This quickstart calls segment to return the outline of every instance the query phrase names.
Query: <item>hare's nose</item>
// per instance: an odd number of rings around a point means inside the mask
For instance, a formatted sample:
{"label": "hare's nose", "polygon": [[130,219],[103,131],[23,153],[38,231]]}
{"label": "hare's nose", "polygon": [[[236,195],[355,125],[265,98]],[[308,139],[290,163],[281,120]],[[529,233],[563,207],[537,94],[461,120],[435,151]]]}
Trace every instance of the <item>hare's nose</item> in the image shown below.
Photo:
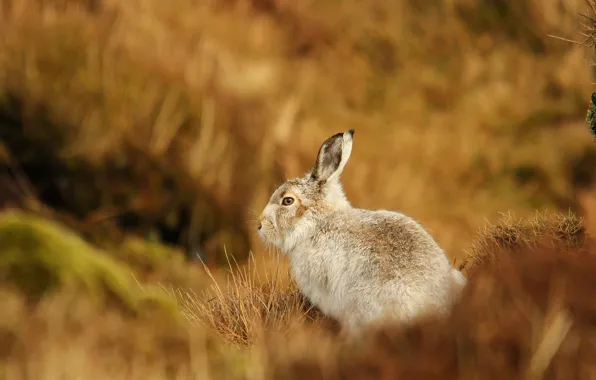
{"label": "hare's nose", "polygon": [[262,224],[263,223],[259,222],[257,228],[259,232],[262,228]]}

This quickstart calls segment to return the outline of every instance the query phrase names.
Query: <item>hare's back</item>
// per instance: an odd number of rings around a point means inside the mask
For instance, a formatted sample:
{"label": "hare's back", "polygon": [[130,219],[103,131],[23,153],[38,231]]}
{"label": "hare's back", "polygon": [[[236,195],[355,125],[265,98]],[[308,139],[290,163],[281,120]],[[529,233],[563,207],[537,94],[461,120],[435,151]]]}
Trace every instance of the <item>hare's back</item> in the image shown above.
{"label": "hare's back", "polygon": [[352,209],[347,212],[339,213],[327,219],[325,225],[320,231],[326,233],[352,255],[372,265],[380,265],[385,268],[397,270],[404,268],[412,269],[418,271],[427,269],[433,264],[441,266],[448,263],[446,256],[431,235],[418,223],[413,219],[401,213],[384,210],[374,210]]}

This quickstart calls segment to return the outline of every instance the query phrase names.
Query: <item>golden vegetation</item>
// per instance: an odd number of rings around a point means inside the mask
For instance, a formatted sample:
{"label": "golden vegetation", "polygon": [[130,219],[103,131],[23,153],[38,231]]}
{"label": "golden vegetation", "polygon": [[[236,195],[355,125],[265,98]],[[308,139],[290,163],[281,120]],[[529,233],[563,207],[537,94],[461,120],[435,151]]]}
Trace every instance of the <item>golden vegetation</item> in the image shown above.
{"label": "golden vegetation", "polygon": [[[478,225],[511,208],[523,216],[538,208],[576,208],[574,181],[578,180],[575,167],[594,150],[583,126],[592,78],[586,50],[547,35],[578,37],[577,11],[589,11],[583,1],[464,1],[414,3],[379,1],[365,4],[357,2],[285,3],[262,1],[176,1],[165,6],[161,1],[51,1],[17,0],[3,6],[0,45],[0,98],[2,102],[2,140],[13,170],[23,177],[9,194],[24,204],[23,197],[48,200],[81,219],[94,231],[112,224],[154,239],[157,224],[181,232],[172,239],[224,265],[223,246],[241,260],[254,237],[251,222],[282,177],[298,175],[308,169],[320,143],[329,133],[353,127],[359,130],[355,150],[344,177],[347,193],[357,206],[398,208],[424,222],[453,257],[458,257],[473,237]],[[34,174],[40,171],[53,173],[49,178]],[[34,185],[22,185],[28,177]]]}
{"label": "golden vegetation", "polygon": [[304,378],[325,379],[398,379],[405,378],[428,379],[467,379],[488,377],[498,379],[590,379],[595,369],[595,364],[589,358],[594,355],[596,347],[594,339],[594,306],[586,300],[593,298],[595,254],[593,243],[566,249],[544,246],[538,251],[525,246],[519,254],[511,255],[506,249],[501,252],[506,259],[478,269],[472,274],[462,299],[448,319],[422,322],[403,328],[389,326],[378,328],[356,345],[337,348],[323,358],[317,358],[308,351],[302,351],[298,357],[281,357],[274,365],[273,378],[300,379]]}
{"label": "golden vegetation", "polygon": [[492,265],[494,261],[503,258],[503,251],[514,253],[518,251],[526,251],[530,248],[539,251],[538,247],[546,246],[550,249],[564,249],[579,247],[583,245],[586,239],[586,231],[583,220],[572,213],[567,215],[540,212],[528,219],[517,219],[511,214],[505,216],[494,225],[489,225],[480,233],[479,237],[474,243],[469,254],[464,259],[459,267],[468,273],[478,266],[483,265]]}
{"label": "golden vegetation", "polygon": [[[169,314],[146,312],[137,314],[123,313],[114,305],[100,305],[70,289],[48,295],[36,304],[29,303],[14,290],[2,289],[3,312],[0,316],[0,335],[2,342],[0,368],[7,379],[33,378],[100,378],[253,379],[336,379],[385,378],[465,379],[489,376],[493,378],[572,379],[592,378],[596,310],[590,301],[594,296],[596,261],[593,239],[584,239],[554,246],[548,237],[543,241],[528,228],[518,234],[521,241],[536,243],[514,247],[505,243],[495,253],[500,259],[481,263],[468,272],[469,283],[461,299],[447,319],[430,318],[405,326],[382,325],[374,327],[356,342],[343,342],[332,327],[320,323],[316,313],[307,318],[294,288],[270,281],[259,287],[241,272],[230,286],[218,289],[213,299],[187,295],[181,307],[188,321],[172,319]],[[487,233],[478,238],[476,248],[493,245],[495,234]],[[530,221],[536,230],[550,226],[539,226],[541,218]],[[569,218],[564,215],[553,215],[563,224]]]}
{"label": "golden vegetation", "polygon": [[[381,378],[452,379],[491,378],[564,379],[593,377],[595,318],[592,302],[596,266],[593,233],[596,219],[595,146],[584,124],[593,81],[588,50],[548,35],[578,40],[578,31],[593,39],[591,24],[579,25],[576,11],[595,16],[592,0],[319,1],[221,0],[17,0],[0,2],[0,208],[0,379],[180,379]],[[321,141],[331,133],[351,128],[358,130],[352,158],[343,177],[347,194],[356,206],[399,209],[423,222],[453,259],[462,262],[470,281],[463,297],[447,320],[428,319],[409,326],[376,326],[358,342],[344,342],[334,321],[327,320],[303,298],[290,278],[285,260],[261,251],[251,225],[277,183],[309,169]],[[206,261],[204,267],[186,260],[182,251]],[[502,211],[517,214],[494,221]]]}
{"label": "golden vegetation", "polygon": [[[236,267],[231,273],[230,281],[221,286],[212,276],[213,285],[201,295],[178,289],[171,292],[172,296],[178,300],[181,312],[190,322],[207,328],[215,332],[228,342],[241,346],[253,345],[265,334],[273,331],[288,333],[307,324],[319,325],[326,320],[308,301],[299,291],[295,283],[290,278],[288,271],[278,268],[273,271],[260,269],[253,256],[249,265],[242,268]],[[261,272],[265,274],[263,278]]]}

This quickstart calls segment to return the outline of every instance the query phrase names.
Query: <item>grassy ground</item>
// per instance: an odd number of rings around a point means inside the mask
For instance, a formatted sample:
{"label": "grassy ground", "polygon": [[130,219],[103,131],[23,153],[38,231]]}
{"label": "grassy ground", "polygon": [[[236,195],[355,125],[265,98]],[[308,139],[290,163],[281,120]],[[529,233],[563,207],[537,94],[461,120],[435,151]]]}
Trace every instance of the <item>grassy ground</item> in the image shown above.
{"label": "grassy ground", "polygon": [[[169,301],[177,301],[180,313],[176,317],[162,301],[135,313],[129,312],[129,305],[89,296],[87,290],[68,283],[46,294],[40,301],[25,297],[19,287],[4,281],[1,291],[3,312],[0,316],[0,372],[3,379],[98,379],[108,377],[118,379],[302,379],[391,379],[395,378],[468,379],[489,376],[496,379],[526,378],[537,379],[589,379],[595,368],[592,360],[596,347],[594,340],[596,310],[589,301],[594,296],[595,242],[585,234],[582,221],[570,216],[537,214],[533,219],[506,219],[482,232],[477,239],[466,266],[469,284],[450,316],[445,319],[430,317],[407,326],[384,324],[374,326],[358,341],[346,342],[341,339],[334,321],[326,320],[302,299],[291,282],[280,272],[278,277],[261,278],[253,277],[257,271],[236,271],[230,282],[214,281],[205,294],[193,294],[183,289],[169,289]],[[129,298],[147,297],[147,288],[127,288]],[[94,291],[110,291],[111,283],[95,284]],[[88,254],[102,257],[102,253],[87,247]],[[84,280],[90,284],[96,277],[88,273]],[[261,264],[255,261],[249,269]]]}
{"label": "grassy ground", "polygon": [[[187,0],[0,0],[0,208],[14,207],[25,211],[0,210],[0,379],[281,379],[290,378],[551,379],[592,378],[596,312],[589,301],[594,297],[595,246],[590,237],[596,229],[595,146],[584,120],[592,89],[591,50],[548,35],[572,39],[593,38],[590,21],[581,27],[577,12],[596,14],[584,0],[319,1],[221,0],[198,2]],[[330,134],[351,128],[357,130],[352,158],[343,175],[346,191],[355,206],[400,209],[421,221],[471,279],[461,300],[447,320],[428,319],[409,326],[377,326],[353,345],[339,339],[337,322],[324,318],[296,289],[283,258],[264,252],[254,238],[253,223],[275,185],[310,168],[320,143]],[[162,245],[165,239],[207,259],[208,268],[184,261],[182,249]]]}

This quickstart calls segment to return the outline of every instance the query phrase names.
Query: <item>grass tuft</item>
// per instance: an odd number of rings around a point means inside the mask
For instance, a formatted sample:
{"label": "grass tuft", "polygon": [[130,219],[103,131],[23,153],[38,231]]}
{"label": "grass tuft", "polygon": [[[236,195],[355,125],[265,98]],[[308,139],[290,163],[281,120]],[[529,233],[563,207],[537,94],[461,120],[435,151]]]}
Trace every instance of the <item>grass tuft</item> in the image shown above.
{"label": "grass tuft", "polygon": [[581,246],[586,238],[586,231],[582,219],[570,212],[566,214],[544,211],[546,212],[536,212],[532,218],[515,218],[511,213],[503,216],[499,221],[484,228],[480,233],[470,250],[459,266],[463,270],[468,273],[478,267],[492,265],[495,260],[499,260],[508,255],[516,255],[520,252],[532,249],[539,251],[544,245],[564,248]]}
{"label": "grass tuft", "polygon": [[263,339],[263,333],[274,331],[289,334],[307,324],[326,325],[333,327],[333,322],[324,317],[300,292],[288,272],[277,268],[271,271],[267,267],[264,271],[259,267],[259,263],[252,254],[249,265],[233,268],[230,261],[228,281],[221,286],[208,269],[204,267],[214,282],[208,290],[199,295],[181,290],[171,292],[179,302],[182,313],[192,322],[197,323],[217,333],[227,341],[240,346],[254,345]]}

